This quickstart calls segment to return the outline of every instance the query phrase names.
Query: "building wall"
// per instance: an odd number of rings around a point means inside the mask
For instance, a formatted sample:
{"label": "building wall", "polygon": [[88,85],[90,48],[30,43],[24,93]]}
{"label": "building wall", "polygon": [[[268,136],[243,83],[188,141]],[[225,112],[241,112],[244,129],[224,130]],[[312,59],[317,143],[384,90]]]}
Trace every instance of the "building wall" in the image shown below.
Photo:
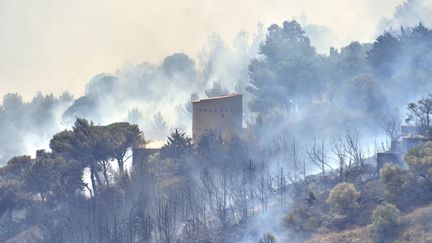
{"label": "building wall", "polygon": [[133,166],[135,166],[142,165],[148,161],[149,156],[160,152],[160,149],[149,148],[137,147],[139,148],[135,148],[131,151],[133,151],[133,155],[132,162]]}
{"label": "building wall", "polygon": [[401,129],[401,135],[404,136],[409,136],[410,134],[413,135],[421,135],[421,132],[419,127],[410,125],[402,125],[400,131]]}
{"label": "building wall", "polygon": [[398,153],[390,152],[384,152],[380,153],[377,153],[377,169],[378,175],[380,170],[386,163],[388,163],[397,164],[402,167],[404,167],[403,157],[402,154]]}
{"label": "building wall", "polygon": [[242,127],[242,95],[238,94],[234,95],[230,95],[199,100],[192,102],[193,109],[192,130],[193,140],[196,141],[203,135],[207,133],[212,133],[218,135],[231,131],[240,130]]}
{"label": "building wall", "polygon": [[420,145],[424,144],[429,140],[423,137],[403,137],[402,140],[402,152],[407,153],[413,148]]}

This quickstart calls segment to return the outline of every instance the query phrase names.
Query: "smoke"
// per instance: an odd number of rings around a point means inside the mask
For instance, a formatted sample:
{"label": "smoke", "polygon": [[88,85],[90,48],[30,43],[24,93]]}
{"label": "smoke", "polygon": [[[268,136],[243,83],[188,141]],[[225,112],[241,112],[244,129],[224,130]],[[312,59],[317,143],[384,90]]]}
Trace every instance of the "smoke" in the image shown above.
{"label": "smoke", "polygon": [[[113,73],[104,73],[96,75],[87,83],[84,96],[65,101],[51,96],[55,105],[38,101],[41,96],[28,104],[22,104],[17,108],[8,108],[7,102],[3,102],[2,110],[14,110],[14,115],[6,115],[2,117],[2,127],[5,131],[13,131],[13,137],[7,132],[1,136],[6,145],[0,150],[0,158],[3,162],[13,155],[25,153],[32,153],[39,148],[46,148],[52,134],[70,126],[77,116],[91,120],[97,124],[106,124],[118,121],[127,121],[138,124],[144,132],[147,139],[164,139],[172,128],[179,128],[190,133],[191,114],[189,104],[191,99],[202,98],[216,94],[238,92],[244,94],[245,124],[256,124],[255,118],[263,114],[272,114],[266,124],[272,124],[264,133],[263,141],[270,141],[281,131],[289,131],[291,136],[303,138],[306,144],[319,134],[327,138],[350,127],[357,127],[363,135],[375,137],[379,135],[377,117],[384,110],[403,110],[406,103],[425,95],[418,90],[407,85],[391,85],[394,80],[400,83],[413,76],[419,79],[419,74],[405,71],[413,68],[412,63],[415,58],[406,51],[392,64],[392,69],[398,71],[386,78],[379,75],[370,75],[375,70],[369,65],[368,54],[373,45],[354,42],[338,50],[333,48],[325,55],[335,38],[333,32],[330,28],[309,22],[304,14],[297,18],[311,47],[303,54],[300,46],[287,46],[283,39],[275,39],[273,45],[283,47],[272,54],[265,53],[265,40],[269,40],[269,36],[263,26],[259,24],[256,33],[239,32],[233,43],[227,45],[217,33],[210,36],[195,60],[183,53],[176,53],[167,57],[159,64],[145,63],[125,66]],[[430,5],[425,1],[415,0],[404,3],[396,9],[392,23],[401,23],[412,24],[424,19],[425,23],[430,20],[426,14]],[[264,81],[272,87],[269,93],[261,94],[261,97],[279,97],[270,101],[262,100],[258,104],[266,109],[266,113],[258,112],[253,105],[258,95],[250,90],[251,84],[254,80],[254,69],[258,70]],[[28,110],[20,106],[36,106],[43,112],[48,113],[42,122],[30,121]],[[277,55],[290,62],[288,66],[280,67],[269,61]],[[406,94],[396,102],[392,101],[394,93]],[[426,56],[424,66],[429,62]]]}
{"label": "smoke", "polygon": [[330,47],[334,46],[338,43],[340,43],[339,39],[335,32],[330,28],[326,26],[312,23],[311,24],[304,12],[299,17],[293,18],[300,23],[304,30],[306,34],[310,39],[312,44],[317,50],[318,53],[323,54],[329,54]]}
{"label": "smoke", "polygon": [[432,26],[432,14],[431,16],[432,8],[432,2],[427,0],[407,0],[403,2],[403,3],[396,7],[392,18],[383,18],[380,22],[378,26],[378,32],[379,34],[385,31],[400,31],[401,26],[406,27],[413,27],[419,24],[420,22],[430,27]]}
{"label": "smoke", "polygon": [[257,46],[262,35],[260,33],[251,37],[247,32],[240,32],[232,45],[228,45],[216,34],[211,36],[200,52],[197,63],[184,53],[178,53],[168,56],[158,65],[147,63],[126,66],[112,74],[98,74],[86,86],[86,91],[84,96],[77,99],[72,106],[67,109],[63,116],[64,120],[71,122],[76,117],[84,117],[97,123],[104,124],[122,120],[138,123],[149,139],[164,139],[173,128],[179,128],[190,132],[191,115],[187,108],[191,95],[197,93],[195,97],[203,97],[211,93],[211,89],[218,85],[219,91],[214,94],[243,92],[248,82],[248,70],[249,60],[257,54]]}
{"label": "smoke", "polygon": [[[183,53],[172,54],[158,64],[145,63],[125,66],[113,73],[104,73],[96,75],[87,83],[84,96],[74,99],[66,93],[60,97],[38,94],[31,102],[25,103],[18,94],[10,94],[4,97],[0,112],[0,127],[4,131],[0,136],[0,141],[4,145],[0,151],[0,159],[4,160],[14,155],[32,152],[39,148],[45,148],[53,134],[71,125],[77,117],[87,118],[97,124],[106,124],[119,121],[127,121],[139,124],[147,139],[165,139],[171,129],[180,128],[190,133],[191,116],[189,103],[192,99],[235,92],[244,93],[245,112],[248,128],[256,134],[258,143],[248,150],[251,154],[263,152],[261,158],[253,157],[254,161],[263,162],[262,175],[264,179],[264,161],[268,163],[269,174],[276,175],[282,163],[288,164],[294,152],[299,154],[298,160],[306,160],[305,152],[315,139],[326,141],[351,129],[355,129],[355,137],[364,149],[381,134],[379,126],[379,116],[388,110],[403,109],[407,101],[425,95],[422,89],[431,87],[427,83],[432,62],[432,52],[428,46],[428,34],[419,37],[418,33],[424,33],[425,29],[411,29],[404,35],[383,37],[373,44],[362,44],[353,42],[339,50],[332,49],[324,56],[321,51],[329,48],[332,31],[325,27],[307,23],[303,29],[296,21],[285,22],[280,26],[275,24],[270,26],[267,33],[261,26],[254,36],[242,31],[231,45],[227,44],[216,33],[210,37],[195,60]],[[287,235],[278,234],[284,214],[272,207],[268,212],[258,214],[248,222],[242,242],[253,242],[262,235],[271,232],[283,241]],[[210,146],[210,153],[204,155],[218,161],[213,168],[232,161],[248,163],[248,155],[241,146],[247,144],[246,140],[230,142],[240,147],[227,146],[230,153],[219,153],[218,148]],[[395,16],[406,16],[417,2],[411,0],[397,10]],[[297,152],[290,148],[296,138],[299,144]],[[413,46],[426,48],[412,53]],[[308,172],[314,171],[310,162],[306,167]],[[195,167],[190,173],[198,174]],[[290,171],[285,176],[293,178]],[[371,155],[365,151],[364,156]],[[229,166],[240,166],[234,163]]]}
{"label": "smoke", "polygon": [[249,82],[248,69],[250,59],[257,56],[259,44],[266,33],[260,24],[256,33],[250,34],[243,31],[239,32],[233,43],[227,44],[216,34],[210,36],[200,52],[196,61],[183,53],[176,53],[166,57],[160,64],[145,63],[134,65],[127,65],[112,73],[102,73],[94,76],[85,86],[85,94],[75,99],[66,93],[59,97],[55,97],[51,94],[45,96],[40,93],[29,103],[23,102],[21,97],[17,94],[9,94],[4,97],[0,112],[0,127],[3,131],[0,135],[0,140],[3,144],[0,149],[0,162],[4,163],[13,156],[24,154],[34,154],[37,149],[48,149],[49,141],[53,134],[67,128],[71,127],[76,117],[85,118],[92,121],[96,124],[107,124],[119,121],[127,121],[139,125],[144,132],[147,139],[165,139],[171,129],[178,128],[190,133],[191,125],[191,112],[188,108],[191,98],[206,97],[205,91],[211,89],[217,82],[223,92],[238,92],[245,93],[245,88]]}
{"label": "smoke", "polygon": [[61,115],[73,101],[72,96],[66,92],[57,98],[52,95],[43,95],[39,93],[29,102],[23,102],[22,97],[17,94],[7,94],[3,97],[3,101],[0,107],[0,127],[2,131],[0,134],[0,141],[2,145],[0,151],[0,162],[4,163],[8,159],[13,156],[20,155],[24,153],[34,155],[37,149],[46,149],[50,138],[57,132],[66,128],[66,124],[62,122]]}

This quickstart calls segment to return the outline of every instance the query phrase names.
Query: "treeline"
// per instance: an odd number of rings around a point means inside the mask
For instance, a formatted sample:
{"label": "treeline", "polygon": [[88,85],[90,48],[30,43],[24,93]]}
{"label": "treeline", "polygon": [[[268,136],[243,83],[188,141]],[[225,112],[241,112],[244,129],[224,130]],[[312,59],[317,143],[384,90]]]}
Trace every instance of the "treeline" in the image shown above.
{"label": "treeline", "polygon": [[[431,31],[421,25],[401,31],[400,36],[384,33],[372,45],[355,42],[340,50],[332,49],[329,55],[318,55],[298,23],[292,21],[270,26],[266,39],[260,46],[261,57],[252,60],[249,66],[250,86],[246,89],[252,94],[250,108],[256,116],[242,133],[228,133],[218,137],[210,134],[194,144],[184,132],[175,129],[160,153],[149,157],[145,163],[126,165],[130,158],[132,148],[143,143],[139,126],[123,122],[106,125],[96,125],[84,119],[77,119],[72,128],[55,134],[50,141],[51,152],[38,151],[34,159],[28,156],[13,157],[1,170],[0,193],[1,210],[0,239],[5,240],[15,236],[17,241],[29,234],[43,242],[155,242],[232,241],[223,229],[245,222],[275,205],[284,209],[305,200],[313,201],[315,196],[309,189],[310,181],[307,174],[310,169],[318,170],[324,177],[336,169],[338,182],[349,182],[360,171],[367,167],[367,158],[370,154],[360,141],[366,131],[383,125],[390,140],[394,139],[399,116],[393,114],[383,117],[394,104],[415,95],[424,95],[421,91],[429,87],[431,47],[430,42]],[[86,95],[78,99],[62,114],[70,118],[81,112],[95,116],[114,107],[116,102],[133,91],[134,97],[156,87],[158,78],[168,81],[173,77],[181,77],[179,86],[186,86],[189,73],[194,73],[194,64],[187,56],[178,54],[168,59],[159,67],[143,66],[129,79],[103,75],[94,79],[88,87]],[[40,118],[39,123],[48,126],[52,109],[37,111],[40,106],[24,104],[17,94],[6,97],[0,110],[2,121],[19,122],[22,114],[28,114],[29,110],[21,111],[23,107],[35,107],[35,114],[49,114]],[[209,97],[226,91],[223,85],[217,84],[206,92]],[[47,96],[41,100],[56,104],[64,99]],[[142,120],[142,113],[136,109],[130,116]],[[162,116],[156,114],[155,120],[164,128]],[[152,101],[157,102],[160,97],[158,92],[152,94]],[[107,103],[102,102],[103,97],[115,94]],[[187,112],[187,107],[182,99],[180,109]],[[146,77],[153,81],[150,86],[145,86]],[[411,106],[411,111],[420,107],[420,103]],[[424,116],[414,118],[418,124]],[[23,126],[10,125],[15,129]],[[135,84],[128,87],[129,81]],[[96,106],[98,112],[92,112]]]}
{"label": "treeline", "polygon": [[[126,67],[113,74],[99,74],[87,83],[84,96],[74,98],[69,95],[58,97],[37,95],[31,102],[23,102],[18,94],[5,95],[0,111],[0,127],[4,132],[0,134],[0,140],[4,144],[0,151],[0,162],[4,163],[14,155],[33,150],[48,142],[49,138],[56,132],[72,125],[76,117],[81,117],[99,124],[106,124],[118,121],[125,121],[140,125],[150,139],[163,139],[171,128],[190,126],[190,100],[200,97],[219,95],[229,92],[240,92],[244,94],[244,105],[247,122],[253,124],[263,119],[270,123],[277,124],[277,129],[270,129],[261,135],[272,135],[283,128],[300,137],[308,137],[311,141],[317,132],[330,136],[341,127],[355,127],[365,133],[375,134],[378,127],[376,118],[389,111],[396,113],[396,109],[402,110],[408,102],[428,94],[423,91],[430,89],[431,63],[431,30],[421,24],[412,28],[403,28],[399,31],[387,32],[379,36],[374,43],[360,43],[355,41],[339,49],[331,48],[328,54],[322,55],[317,52],[299,24],[294,21],[288,21],[280,25],[271,25],[265,38],[257,49],[258,43],[251,47],[246,44],[247,36],[240,34],[237,45],[238,49],[230,49],[217,37],[212,38],[208,48],[196,62],[182,52],[167,56],[159,66],[146,63]],[[167,93],[177,94],[167,98]]]}
{"label": "treeline", "polygon": [[245,134],[226,134],[222,137],[211,134],[202,138],[199,143],[193,145],[190,138],[183,133],[176,130],[171,134],[161,152],[145,161],[140,161],[126,169],[124,165],[132,148],[143,143],[138,126],[125,123],[116,123],[105,126],[95,125],[79,118],[72,129],[63,131],[53,136],[50,142],[52,152],[38,151],[35,159],[25,156],[12,158],[1,170],[1,239],[6,240],[14,236],[14,240],[20,241],[24,240],[18,233],[24,231],[43,242],[186,242],[204,240],[216,241],[222,240],[223,236],[214,235],[218,227],[224,228],[242,221],[268,208],[270,199],[278,192],[283,206],[288,202],[288,180],[283,170],[277,175],[271,172],[263,156],[258,154],[258,148],[253,145],[252,138]]}
{"label": "treeline", "polygon": [[382,115],[390,112],[400,116],[397,110],[403,110],[407,103],[426,95],[424,91],[431,88],[430,82],[431,71],[429,67],[432,63],[431,30],[421,24],[412,28],[403,28],[398,32],[386,32],[379,36],[374,43],[364,43],[354,42],[338,50],[331,47],[329,55],[318,54],[299,24],[293,21],[269,27],[267,36],[260,46],[260,57],[252,60],[249,66],[250,84],[247,89],[253,96],[249,108],[265,122],[276,123],[279,129],[269,129],[266,133],[272,136],[282,129],[289,130],[298,137],[307,137],[312,138],[319,133],[330,138],[339,128],[353,127],[372,136],[379,127],[379,119]]}
{"label": "treeline", "polygon": [[4,164],[7,160],[16,155],[21,154],[25,151],[41,146],[48,141],[52,135],[60,130],[63,126],[60,118],[61,112],[73,103],[73,97],[67,92],[57,97],[53,95],[43,95],[39,92],[30,102],[25,102],[20,95],[11,93],[4,96],[0,107],[0,128],[3,132],[0,135],[0,141],[2,145],[0,152],[0,164]]}
{"label": "treeline", "polygon": [[[193,145],[186,133],[176,130],[169,136],[166,144],[159,153],[126,167],[125,162],[130,159],[130,150],[144,142],[137,126],[126,123],[116,123],[105,126],[95,125],[83,119],[78,119],[72,129],[55,134],[50,142],[52,152],[38,151],[35,159],[25,156],[12,158],[1,170],[1,226],[0,236],[3,241],[12,237],[18,241],[23,240],[20,232],[26,232],[44,242],[158,242],[231,241],[232,235],[224,233],[226,229],[235,225],[247,223],[249,219],[276,207],[283,211],[313,196],[307,172],[314,165],[324,176],[331,172],[329,153],[324,144],[317,143],[312,146],[305,146],[288,137],[278,137],[271,146],[262,147],[256,131],[250,128],[240,133],[226,133],[221,136],[209,134]],[[344,181],[350,180],[358,169],[365,166],[364,150],[358,142],[358,135],[348,132],[332,142],[334,156],[339,156],[339,180]]]}

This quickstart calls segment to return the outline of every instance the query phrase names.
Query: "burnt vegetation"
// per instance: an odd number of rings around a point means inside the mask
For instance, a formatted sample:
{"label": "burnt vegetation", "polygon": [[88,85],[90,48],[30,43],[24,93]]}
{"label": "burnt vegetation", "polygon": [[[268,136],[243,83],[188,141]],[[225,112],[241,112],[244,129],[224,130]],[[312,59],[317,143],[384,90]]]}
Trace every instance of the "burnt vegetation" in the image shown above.
{"label": "burnt vegetation", "polygon": [[[385,32],[372,43],[353,42],[340,50],[332,49],[328,55],[319,55],[297,21],[286,21],[282,26],[272,25],[260,47],[260,57],[248,62],[249,83],[243,89],[248,95],[250,112],[254,114],[242,131],[216,135],[209,133],[195,142],[181,129],[173,129],[159,153],[152,154],[144,161],[132,163],[133,149],[146,143],[143,131],[131,122],[120,122],[103,125],[92,123],[92,119],[74,118],[73,126],[62,131],[51,131],[55,107],[67,106],[63,119],[70,119],[79,113],[84,118],[98,117],[92,110],[102,96],[122,86],[117,78],[102,76],[91,81],[86,95],[75,100],[66,93],[60,97],[39,95],[26,104],[17,93],[6,95],[0,108],[0,128],[18,131],[14,137],[0,136],[3,146],[18,146],[25,139],[23,128],[35,129],[40,136],[53,133],[49,143],[50,151],[38,150],[34,157],[24,155],[10,158],[0,170],[0,242],[21,242],[287,242],[317,241],[321,238],[330,242],[357,239],[362,242],[416,241],[420,235],[431,234],[430,223],[412,229],[413,224],[424,222],[414,213],[422,206],[427,213],[432,199],[432,142],[427,142],[410,150],[404,157],[404,166],[388,161],[377,174],[375,153],[391,148],[398,138],[397,130],[402,116],[419,127],[423,137],[430,141],[432,128],[432,98],[424,91],[431,90],[432,31],[421,24],[413,28],[402,29],[398,34]],[[178,77],[183,82],[189,76],[196,82],[197,76],[193,61],[184,54],[175,54],[165,60],[155,73]],[[129,113],[130,120],[140,122],[147,114],[156,133],[168,129],[161,113],[144,114],[133,108]],[[210,97],[230,92],[217,81],[205,94]],[[375,144],[373,135],[376,130],[388,140],[381,145]],[[406,117],[394,111],[401,107],[409,113]],[[182,104],[181,108],[189,115],[191,107]],[[191,93],[189,101],[198,98],[197,93]]]}

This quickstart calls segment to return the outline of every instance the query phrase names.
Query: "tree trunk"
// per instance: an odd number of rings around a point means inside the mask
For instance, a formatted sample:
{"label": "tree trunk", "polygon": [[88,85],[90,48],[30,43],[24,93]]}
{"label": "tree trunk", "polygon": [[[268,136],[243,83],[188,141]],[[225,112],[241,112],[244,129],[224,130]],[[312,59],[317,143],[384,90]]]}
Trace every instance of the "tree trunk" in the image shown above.
{"label": "tree trunk", "polygon": [[92,186],[94,196],[95,195],[97,194],[96,184],[95,179],[95,170],[94,165],[90,165],[90,169],[91,175],[90,175]]}
{"label": "tree trunk", "polygon": [[120,175],[123,175],[124,173],[124,163],[123,158],[119,159],[121,158],[117,158],[118,168],[119,166],[119,171]]}
{"label": "tree trunk", "polygon": [[109,186],[109,180],[107,172],[107,166],[106,166],[108,162],[107,161],[103,161],[103,175],[106,182],[107,186]]}

